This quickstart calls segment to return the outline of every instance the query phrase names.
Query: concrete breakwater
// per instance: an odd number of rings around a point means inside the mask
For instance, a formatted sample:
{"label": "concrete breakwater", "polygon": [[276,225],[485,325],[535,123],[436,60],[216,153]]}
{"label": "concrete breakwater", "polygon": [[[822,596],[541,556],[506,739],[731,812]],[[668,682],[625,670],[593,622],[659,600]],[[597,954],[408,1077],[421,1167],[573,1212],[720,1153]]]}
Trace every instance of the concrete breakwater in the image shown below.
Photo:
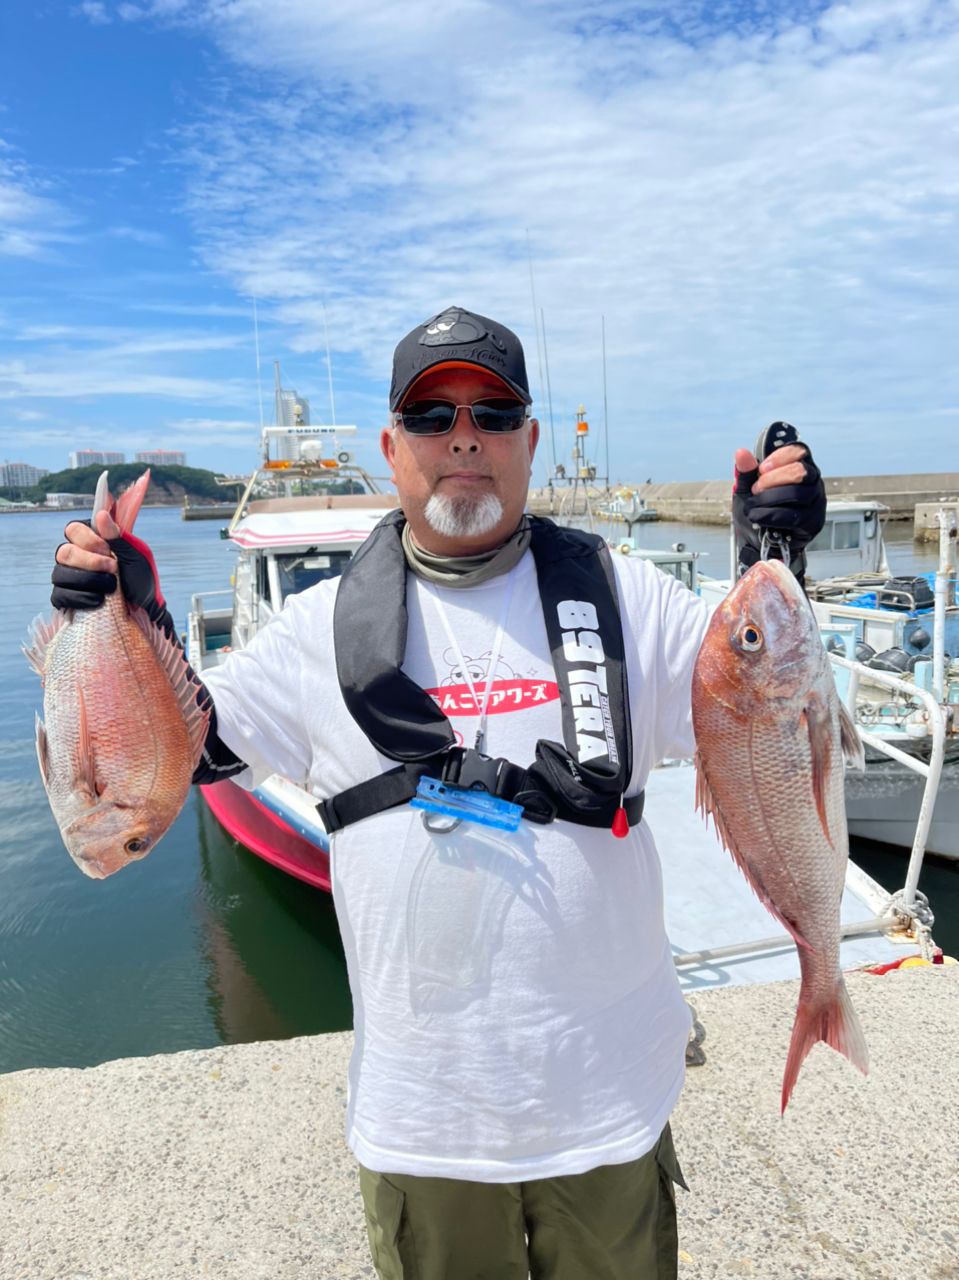
{"label": "concrete breakwater", "polygon": [[[912,520],[916,505],[922,503],[937,503],[944,498],[955,502],[959,496],[959,472],[901,475],[871,475],[844,477],[824,477],[829,497],[851,500],[878,501],[889,507],[889,520]],[[688,523],[725,525],[729,522],[731,506],[731,479],[720,480],[664,482],[613,486],[613,494],[629,491],[659,513],[660,518]],[[566,490],[542,488],[530,491],[530,510],[536,514],[558,514]],[[593,509],[603,501],[606,491],[592,486],[589,491]],[[576,511],[569,514],[582,514],[584,498],[580,496]]]}
{"label": "concrete breakwater", "polygon": [[[353,1159],[343,1143],[346,1068],[353,1035],[339,1034],[116,1061],[85,1070],[29,1070],[0,1076],[0,1276],[4,1280],[307,1280],[373,1280]],[[681,1280],[800,1277],[804,1280],[954,1280],[959,1274],[959,1186],[955,1174],[955,1135],[959,1128],[959,1097],[953,1087],[959,967],[935,967],[847,979],[870,1049],[871,1074],[866,1080],[838,1055],[818,1045],[807,1061],[785,1118],[779,1116],[779,1088],[799,986],[797,981],[690,992],[705,1033],[705,1065],[691,1070],[672,1124],[690,1193],[678,1192]]]}

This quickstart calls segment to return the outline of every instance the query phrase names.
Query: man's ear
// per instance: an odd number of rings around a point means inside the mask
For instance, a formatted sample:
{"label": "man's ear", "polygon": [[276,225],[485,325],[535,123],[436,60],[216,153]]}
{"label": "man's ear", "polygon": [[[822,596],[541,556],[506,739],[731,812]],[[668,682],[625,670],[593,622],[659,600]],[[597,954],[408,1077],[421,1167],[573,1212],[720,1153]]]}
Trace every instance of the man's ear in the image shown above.
{"label": "man's ear", "polygon": [[538,444],[540,429],[538,419],[532,418],[530,421],[529,444],[530,459],[532,459]]}
{"label": "man's ear", "polygon": [[392,472],[394,468],[395,450],[395,428],[391,427],[386,427],[381,431],[380,444],[382,453]]}

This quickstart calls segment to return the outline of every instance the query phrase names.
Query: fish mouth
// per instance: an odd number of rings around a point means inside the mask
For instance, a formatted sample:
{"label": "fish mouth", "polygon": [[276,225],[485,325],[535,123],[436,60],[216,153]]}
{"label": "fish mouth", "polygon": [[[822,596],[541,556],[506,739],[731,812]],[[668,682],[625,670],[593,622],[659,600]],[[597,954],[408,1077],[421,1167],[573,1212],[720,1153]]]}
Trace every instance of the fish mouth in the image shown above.
{"label": "fish mouth", "polygon": [[100,880],[107,878],[109,872],[103,868],[102,864],[98,860],[82,855],[74,855],[74,860],[82,872],[88,877],[93,879]]}

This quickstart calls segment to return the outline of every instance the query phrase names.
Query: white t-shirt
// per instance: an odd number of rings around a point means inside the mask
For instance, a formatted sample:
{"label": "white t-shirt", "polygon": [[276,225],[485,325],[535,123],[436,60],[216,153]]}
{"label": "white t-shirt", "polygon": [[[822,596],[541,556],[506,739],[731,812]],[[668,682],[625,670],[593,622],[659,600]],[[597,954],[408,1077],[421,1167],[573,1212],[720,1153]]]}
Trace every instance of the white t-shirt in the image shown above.
{"label": "white t-shirt", "polygon": [[[332,884],[354,1002],[355,1044],[350,1071],[346,1140],[362,1164],[376,1171],[503,1182],[571,1174],[640,1157],[654,1145],[681,1090],[689,1022],[664,929],[661,872],[653,837],[645,821],[620,840],[607,831],[559,821],[543,826],[523,821],[515,836],[467,823],[446,837],[426,831],[420,813],[405,805],[356,823],[331,838]],[[223,740],[252,767],[239,780],[251,786],[275,771],[305,785],[319,798],[329,797],[395,764],[377,753],[347,712],[336,680],[332,627],[336,580],[294,596],[252,643],[207,676]],[[689,681],[707,620],[704,603],[646,561],[616,556],[614,560],[625,636],[635,758],[628,795],[638,794],[659,759],[692,753]],[[477,694],[483,696],[508,576],[466,589],[436,588],[408,574],[409,629],[404,671],[436,697],[458,735],[472,745],[479,717],[459,660],[469,666]],[[563,742],[560,705],[532,559],[528,552],[513,570],[510,611],[491,690],[485,753],[529,765],[538,738]],[[458,643],[452,647],[441,609]]]}

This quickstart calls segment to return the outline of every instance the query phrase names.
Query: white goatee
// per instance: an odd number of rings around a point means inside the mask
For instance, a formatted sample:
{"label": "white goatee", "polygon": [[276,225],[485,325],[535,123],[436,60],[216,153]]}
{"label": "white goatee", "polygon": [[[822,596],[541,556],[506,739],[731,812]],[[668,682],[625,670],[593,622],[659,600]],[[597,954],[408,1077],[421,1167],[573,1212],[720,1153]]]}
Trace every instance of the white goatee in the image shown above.
{"label": "white goatee", "polygon": [[472,497],[455,497],[433,493],[428,501],[423,514],[433,531],[445,537],[477,537],[491,532],[501,520],[504,514],[501,502],[495,495],[486,494],[477,499]]}

